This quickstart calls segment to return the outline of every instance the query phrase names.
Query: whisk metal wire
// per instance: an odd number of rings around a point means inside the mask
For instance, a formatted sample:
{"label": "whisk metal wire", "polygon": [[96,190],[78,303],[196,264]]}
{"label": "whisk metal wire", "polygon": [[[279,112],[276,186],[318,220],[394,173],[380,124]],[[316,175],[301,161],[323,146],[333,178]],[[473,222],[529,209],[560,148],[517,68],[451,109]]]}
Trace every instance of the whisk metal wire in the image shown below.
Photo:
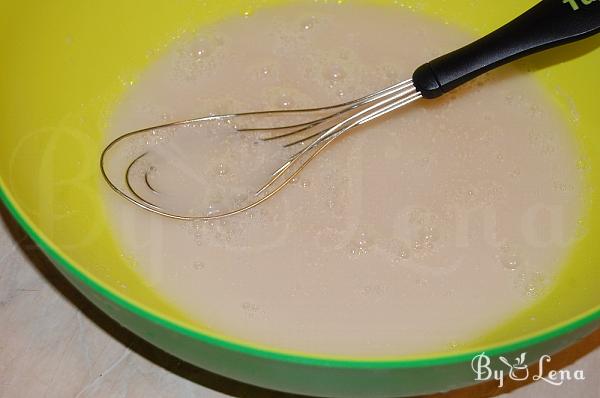
{"label": "whisk metal wire", "polygon": [[[330,144],[349,131],[355,128],[420,99],[422,95],[414,85],[412,78],[358,99],[336,105],[316,108],[262,111],[210,116],[174,122],[133,131],[125,134],[112,141],[102,152],[100,159],[100,165],[102,176],[112,190],[125,199],[139,207],[156,214],[173,219],[187,221],[199,220],[206,221],[229,217],[252,209],[276,195],[294,179]],[[232,125],[235,132],[244,133],[272,133],[259,139],[266,141],[282,140],[292,138],[297,138],[283,145],[287,148],[302,145],[306,146],[294,154],[279,168],[272,173],[269,180],[255,192],[255,199],[248,204],[226,212],[206,215],[183,215],[167,210],[145,198],[136,190],[131,182],[131,173],[135,166],[150,154],[145,152],[134,159],[125,170],[124,179],[126,190],[118,187],[109,176],[106,167],[106,155],[119,144],[127,140],[149,132],[209,121],[225,121]],[[315,114],[314,118],[302,123],[284,123],[270,127],[261,126],[242,127],[235,123],[241,119],[283,117],[291,115],[309,115]],[[144,173],[144,180],[149,190],[156,194],[160,193],[150,184],[149,175],[153,165]],[[323,116],[327,111],[331,112]]]}

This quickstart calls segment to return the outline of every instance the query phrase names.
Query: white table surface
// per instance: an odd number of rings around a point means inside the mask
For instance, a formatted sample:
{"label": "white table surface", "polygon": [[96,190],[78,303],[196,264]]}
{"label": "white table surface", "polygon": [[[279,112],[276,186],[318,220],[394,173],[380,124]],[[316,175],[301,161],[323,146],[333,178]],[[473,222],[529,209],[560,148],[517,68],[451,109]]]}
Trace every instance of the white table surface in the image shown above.
{"label": "white table surface", "polygon": [[[108,398],[117,397],[167,397],[172,398],[197,397],[292,398],[292,395],[273,392],[242,384],[207,372],[180,361],[145,342],[121,327],[97,309],[80,294],[57,272],[0,205],[0,397],[12,398],[45,397],[55,398],[88,397]],[[586,381],[572,381],[556,387],[541,381],[525,384],[510,383],[501,389],[491,382],[470,388],[436,396],[451,398],[509,397],[513,398],[544,397],[600,398],[600,330],[551,359],[556,368],[583,369]]]}

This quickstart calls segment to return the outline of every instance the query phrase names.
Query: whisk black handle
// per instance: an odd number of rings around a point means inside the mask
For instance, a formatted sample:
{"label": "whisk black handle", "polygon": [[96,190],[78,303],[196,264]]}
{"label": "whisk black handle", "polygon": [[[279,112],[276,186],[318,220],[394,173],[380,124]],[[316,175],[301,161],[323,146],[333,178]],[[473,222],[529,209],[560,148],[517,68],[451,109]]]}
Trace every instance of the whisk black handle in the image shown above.
{"label": "whisk black handle", "polygon": [[438,58],[418,68],[413,75],[413,82],[424,98],[436,98],[488,71],[528,55],[588,37],[600,32],[600,0],[544,0],[511,22],[479,40],[460,49]]}

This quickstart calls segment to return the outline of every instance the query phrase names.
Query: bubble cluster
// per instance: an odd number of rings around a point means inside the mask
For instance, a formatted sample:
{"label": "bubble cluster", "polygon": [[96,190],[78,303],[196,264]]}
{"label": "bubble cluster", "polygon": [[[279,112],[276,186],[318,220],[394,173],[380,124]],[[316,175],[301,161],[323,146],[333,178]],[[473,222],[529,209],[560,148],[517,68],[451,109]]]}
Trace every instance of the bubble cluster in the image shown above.
{"label": "bubble cluster", "polygon": [[225,164],[221,163],[219,163],[216,169],[216,174],[219,176],[225,176],[229,174],[229,169]]}
{"label": "bubble cluster", "polygon": [[371,249],[373,248],[374,242],[365,232],[361,232],[358,237],[354,240],[350,242],[349,247],[350,256],[355,258],[364,256],[368,255]]}
{"label": "bubble cluster", "polygon": [[247,301],[242,303],[241,307],[245,314],[251,318],[256,316],[260,314],[262,311],[261,307],[257,304],[253,302]]}
{"label": "bubble cluster", "polygon": [[505,243],[500,246],[499,251],[497,258],[500,264],[506,269],[513,271],[517,270],[521,265],[522,260],[517,250],[509,243]]}
{"label": "bubble cluster", "polygon": [[395,228],[401,232],[404,231],[405,235],[404,239],[394,241],[391,246],[391,253],[394,257],[394,262],[397,263],[412,257],[419,258],[423,258],[428,257],[434,253],[436,249],[436,243],[440,241],[441,235],[438,225],[440,221],[437,215],[422,209],[414,209],[408,213],[407,223],[400,225]]}
{"label": "bubble cluster", "polygon": [[363,296],[377,297],[381,296],[385,293],[385,289],[383,285],[379,285],[375,284],[376,285],[371,285],[365,286],[359,289],[359,293]]}
{"label": "bubble cluster", "polygon": [[[332,89],[339,85],[345,78],[346,74],[343,68],[339,66],[333,66],[328,68],[324,71],[323,76],[327,85]],[[343,92],[340,88],[337,91],[339,97],[341,92],[343,97]]]}
{"label": "bubble cluster", "polygon": [[541,296],[544,292],[547,284],[546,277],[544,273],[540,271],[524,271],[519,274],[519,278],[517,283],[522,292],[523,295],[528,298],[536,298]]}
{"label": "bubble cluster", "polygon": [[403,242],[399,240],[393,240],[390,245],[390,250],[392,257],[392,262],[396,264],[404,262],[411,258],[411,248],[409,247]]}

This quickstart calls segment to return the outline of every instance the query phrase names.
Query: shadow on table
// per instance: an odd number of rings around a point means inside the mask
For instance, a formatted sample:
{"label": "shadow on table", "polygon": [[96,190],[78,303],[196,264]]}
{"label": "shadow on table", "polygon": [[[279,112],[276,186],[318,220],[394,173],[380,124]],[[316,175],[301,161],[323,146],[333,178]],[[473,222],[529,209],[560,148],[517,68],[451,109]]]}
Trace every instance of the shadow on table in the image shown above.
{"label": "shadow on table", "polygon": [[[7,227],[10,233],[21,249],[38,271],[51,285],[74,305],[89,319],[122,344],[157,365],[179,376],[213,390],[236,397],[251,398],[300,398],[300,396],[273,391],[249,385],[217,375],[184,362],[152,345],[121,326],[97,308],[68,282],[52,264],[30,238],[24,232],[4,207],[0,203],[0,217]],[[529,383],[506,380],[503,389],[497,388],[497,382],[487,382],[474,386],[446,393],[432,395],[428,398],[490,398],[513,391]],[[600,346],[600,329],[596,332],[560,353],[553,355],[551,365],[545,371],[555,370],[566,367],[593,350]]]}

